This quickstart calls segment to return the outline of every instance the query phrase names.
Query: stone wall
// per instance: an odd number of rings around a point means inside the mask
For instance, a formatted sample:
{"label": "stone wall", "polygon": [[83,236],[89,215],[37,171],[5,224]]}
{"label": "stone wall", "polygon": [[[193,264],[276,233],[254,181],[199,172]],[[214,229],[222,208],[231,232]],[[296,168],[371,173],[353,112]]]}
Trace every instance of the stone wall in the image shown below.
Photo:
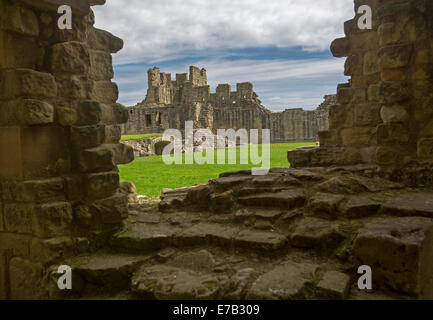
{"label": "stone wall", "polygon": [[373,10],[373,30],[360,30],[357,26],[359,15],[345,23],[345,38],[335,40],[330,47],[335,57],[347,57],[344,74],[352,77],[349,82],[338,86],[337,103],[330,108],[329,117],[329,130],[319,133],[321,147],[315,150],[289,152],[288,159],[295,166],[364,163],[378,164],[385,171],[394,172],[408,166],[429,167],[433,160],[433,22],[433,1],[369,0],[355,1],[355,9],[364,4],[370,5]]}
{"label": "stone wall", "polygon": [[211,93],[210,88],[207,84],[207,75],[206,70],[191,66],[189,74],[176,74],[176,80],[172,80],[171,74],[161,73],[159,68],[148,69],[148,88],[147,95],[144,101],[129,109],[130,116],[128,123],[123,126],[123,133],[127,134],[148,133],[161,133],[168,128],[184,129],[185,121],[193,120],[195,128],[208,128],[215,132],[219,129],[271,129],[271,142],[312,141],[317,141],[317,131],[328,129],[328,109],[335,97],[334,95],[325,96],[325,102],[317,111],[308,111],[301,109],[288,109],[283,112],[273,113],[262,105],[251,83],[247,82],[237,84],[236,91],[231,91],[230,84],[218,84],[215,93]]}
{"label": "stone wall", "polygon": [[89,5],[104,4],[105,0],[82,0],[64,1],[73,8],[73,30],[60,30],[57,26],[59,0],[21,1],[0,0],[0,283],[0,298],[25,299],[45,298],[50,295],[49,288],[41,283],[50,277],[49,266],[62,262],[66,256],[97,248],[103,241],[104,237],[118,228],[122,220],[127,214],[127,196],[116,192],[120,181],[116,165],[133,161],[132,148],[119,143],[121,131],[119,124],[126,122],[128,118],[127,108],[117,103],[118,91],[116,84],[111,81],[113,74],[111,55],[123,48],[123,41],[107,32],[94,28],[94,16]]}

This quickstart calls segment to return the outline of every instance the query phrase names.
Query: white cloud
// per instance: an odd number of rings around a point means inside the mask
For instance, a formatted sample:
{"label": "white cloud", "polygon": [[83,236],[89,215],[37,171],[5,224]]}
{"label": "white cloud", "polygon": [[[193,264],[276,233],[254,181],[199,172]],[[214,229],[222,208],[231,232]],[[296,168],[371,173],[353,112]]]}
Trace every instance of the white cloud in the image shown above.
{"label": "white cloud", "polygon": [[143,61],[149,62],[186,56],[191,56],[191,52],[207,50],[222,50],[252,47],[264,47],[269,46],[286,47],[301,46],[308,50],[326,50],[333,39],[342,35],[344,21],[353,17],[353,0],[274,0],[270,1],[256,0],[221,0],[217,1],[199,0],[109,0],[105,6],[94,7],[97,27],[110,31],[125,40],[125,48],[115,56],[115,64]]}

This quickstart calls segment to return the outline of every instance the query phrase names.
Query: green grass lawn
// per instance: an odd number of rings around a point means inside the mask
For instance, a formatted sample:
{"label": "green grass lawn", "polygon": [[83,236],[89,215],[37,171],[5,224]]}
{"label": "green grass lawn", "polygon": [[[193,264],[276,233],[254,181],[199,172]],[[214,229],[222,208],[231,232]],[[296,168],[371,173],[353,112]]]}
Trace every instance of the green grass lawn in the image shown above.
{"label": "green grass lawn", "polygon": [[163,136],[163,134],[155,133],[151,133],[153,134],[146,134],[128,135],[122,135],[121,140],[122,141],[127,141],[143,139],[158,137]]}
{"label": "green grass lawn", "polygon": [[[178,188],[203,183],[207,183],[209,179],[217,178],[220,173],[230,171],[234,171],[254,168],[259,166],[251,164],[239,164],[240,149],[236,149],[238,160],[236,165],[227,164],[225,165],[213,164],[197,165],[199,164],[188,165],[184,164],[180,165],[166,165],[163,161],[161,156],[144,157],[135,159],[132,163],[125,165],[119,165],[121,182],[129,181],[136,185],[138,194],[145,195],[149,197],[159,197],[163,188]],[[271,145],[271,167],[288,167],[290,166],[287,160],[287,151],[293,149],[303,146],[314,145],[314,143],[287,143],[283,144],[277,144]],[[259,156],[261,153],[261,147],[259,147]],[[226,154],[228,153],[228,149],[226,149]],[[216,160],[216,152],[214,154]]]}

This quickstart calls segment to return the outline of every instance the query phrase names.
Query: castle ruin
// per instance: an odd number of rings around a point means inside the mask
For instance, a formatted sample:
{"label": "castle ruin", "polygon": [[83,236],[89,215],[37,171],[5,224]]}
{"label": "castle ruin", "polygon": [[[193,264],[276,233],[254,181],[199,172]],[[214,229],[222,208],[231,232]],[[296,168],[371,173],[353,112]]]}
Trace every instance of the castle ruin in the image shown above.
{"label": "castle ruin", "polygon": [[[433,125],[433,2],[429,0],[355,0],[355,13],[360,5],[369,4],[375,13],[372,30],[360,30],[355,26],[359,15],[345,23],[345,37],[334,41],[331,47],[335,57],[347,56],[345,73],[351,76],[350,82],[339,85],[337,103],[330,108],[329,130],[319,133],[321,147],[288,152],[291,168],[274,168],[265,176],[252,176],[250,171],[227,172],[203,185],[164,191],[158,206],[135,203],[133,185],[120,185],[117,164],[133,161],[132,148],[119,144],[120,124],[127,122],[128,110],[117,103],[117,88],[112,79],[111,55],[123,47],[122,41],[109,33],[95,28],[91,5],[104,4],[104,0],[69,0],[76,17],[73,30],[59,30],[54,23],[59,0],[0,0],[0,299],[69,299],[73,298],[144,299],[433,299]],[[59,265],[71,266],[73,274],[73,290],[59,290],[57,283]],[[362,290],[357,286],[359,266],[370,266],[374,291]]]}
{"label": "castle ruin", "polygon": [[317,141],[317,132],[328,130],[328,107],[335,103],[335,95],[325,96],[325,100],[320,109],[313,111],[308,111],[301,109],[288,109],[282,112],[274,113],[264,107],[253,88],[253,84],[248,82],[237,84],[236,91],[232,91],[230,84],[218,84],[215,93],[211,93],[210,87],[207,83],[207,71],[191,65],[189,74],[176,74],[176,79],[172,80],[171,74],[161,73],[159,68],[148,69],[148,88],[146,97],[144,101],[129,109],[129,121],[121,127],[124,134],[152,133],[161,133],[168,129],[184,129],[185,121],[193,120],[195,128],[208,128],[215,133],[217,129],[271,129],[271,142]]}

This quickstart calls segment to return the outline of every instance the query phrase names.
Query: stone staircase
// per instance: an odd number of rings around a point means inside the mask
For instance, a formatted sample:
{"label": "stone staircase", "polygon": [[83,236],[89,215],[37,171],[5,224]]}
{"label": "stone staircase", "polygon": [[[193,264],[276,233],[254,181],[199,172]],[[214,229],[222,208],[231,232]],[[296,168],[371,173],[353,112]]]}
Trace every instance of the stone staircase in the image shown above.
{"label": "stone staircase", "polygon": [[[252,176],[246,171],[222,174],[219,179],[212,180],[206,185],[165,191],[158,206],[131,204],[129,215],[120,231],[113,235],[110,241],[109,250],[76,257],[69,262],[74,271],[74,288],[73,297],[123,299],[137,298],[150,299],[394,299],[431,298],[433,266],[433,192],[424,189],[423,193],[377,177],[373,168],[364,166],[342,168],[301,170],[293,169],[274,169],[266,176]],[[358,267],[365,264],[371,266],[373,273],[373,291],[360,291],[357,287]]]}

